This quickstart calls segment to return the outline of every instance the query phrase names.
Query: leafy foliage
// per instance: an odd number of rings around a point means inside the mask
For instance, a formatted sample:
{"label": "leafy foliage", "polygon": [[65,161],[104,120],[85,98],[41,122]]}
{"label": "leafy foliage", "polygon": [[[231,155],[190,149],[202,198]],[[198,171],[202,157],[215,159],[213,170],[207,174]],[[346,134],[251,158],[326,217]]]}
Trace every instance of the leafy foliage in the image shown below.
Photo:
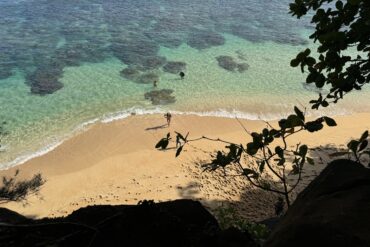
{"label": "leafy foliage", "polygon": [[270,232],[268,228],[263,224],[253,223],[255,222],[249,222],[245,220],[240,218],[234,208],[230,207],[220,207],[216,209],[216,217],[220,225],[221,229],[227,229],[231,227],[234,227],[239,229],[239,230],[248,232],[256,241],[260,242],[266,239],[267,239],[268,236]]}
{"label": "leafy foliage", "polygon": [[[297,186],[301,179],[303,168],[306,162],[312,165],[314,164],[314,160],[308,156],[308,149],[307,145],[301,144],[297,144],[293,150],[287,144],[287,138],[296,133],[302,131],[315,132],[321,130],[325,124],[331,127],[336,125],[335,120],[326,116],[320,117],[312,121],[306,121],[305,114],[298,107],[294,107],[294,113],[283,119],[278,122],[278,127],[274,127],[268,123],[267,127],[263,129],[260,133],[256,132],[250,133],[253,140],[245,145],[233,143],[217,139],[212,139],[204,136],[200,138],[189,140],[187,134],[185,139],[182,134],[176,132],[178,138],[183,141],[176,151],[176,158],[183,150],[187,143],[204,139],[223,142],[228,144],[225,151],[218,151],[212,155],[211,163],[202,165],[205,171],[214,171],[221,168],[226,176],[226,166],[233,165],[237,167],[240,175],[245,177],[255,186],[261,189],[273,192],[283,196],[288,206],[290,205],[290,200],[289,195]],[[295,176],[295,182],[292,184],[288,183],[288,178],[289,174]],[[271,174],[278,182],[273,182],[268,178]],[[279,140],[282,145],[272,145]],[[245,158],[252,158],[252,161]],[[168,135],[162,141],[169,137]]]}
{"label": "leafy foliage", "polygon": [[[321,88],[325,86],[329,87],[329,93],[324,96],[320,94],[318,99],[310,101],[313,109],[317,109],[321,106],[326,108],[331,103],[336,103],[346,94],[354,90],[360,90],[365,84],[370,82],[370,0],[349,0],[345,3],[340,0],[295,0],[290,5],[291,14],[300,18],[310,11],[314,12],[311,22],[315,25],[315,32],[309,37],[319,44],[317,51],[318,58],[312,57],[310,48],[300,52],[291,62],[291,66],[300,68],[303,73],[308,72],[305,83],[314,83],[316,87]],[[288,208],[290,204],[289,195],[300,182],[303,168],[306,163],[313,165],[315,161],[308,156],[308,145],[298,143],[293,149],[287,145],[287,138],[300,131],[315,132],[320,131],[326,125],[330,127],[336,126],[335,120],[326,116],[307,121],[303,112],[295,106],[294,113],[278,121],[278,128],[269,125],[260,132],[250,133],[252,141],[244,145],[206,137],[191,140],[185,139],[176,152],[176,158],[184,150],[184,146],[189,142],[204,139],[223,142],[227,144],[225,151],[218,151],[212,157],[212,161],[204,166],[205,170],[212,171],[222,168],[226,176],[226,166],[233,165],[239,168],[239,175],[247,178],[251,184],[259,188],[276,193],[284,197]],[[365,132],[360,139],[351,141],[348,146],[358,161],[361,155],[370,154],[366,149],[368,142],[367,138],[368,132]],[[280,202],[275,205],[277,213],[282,210],[283,206]],[[288,175],[292,175],[296,178],[294,183],[288,183]],[[277,183],[267,179],[269,174],[273,174],[273,178]],[[353,55],[348,55],[346,51],[353,47]],[[178,132],[176,138],[181,138]]]}
{"label": "leafy foliage", "polygon": [[2,179],[2,184],[0,187],[0,204],[5,203],[10,201],[14,201],[16,202],[25,200],[28,195],[37,193],[42,185],[46,182],[45,181],[40,174],[34,175],[31,179],[23,181],[17,181],[16,179],[19,173],[19,170],[17,170],[14,176],[10,178],[4,177]]}
{"label": "leafy foliage", "polygon": [[[348,148],[351,153],[353,153],[354,156],[357,162],[361,163],[361,157],[367,155],[369,158],[370,160],[370,148],[368,139],[369,135],[368,131],[365,131],[358,140],[351,140],[347,145]],[[370,167],[370,162],[369,160],[368,166]]]}
{"label": "leafy foliage", "polygon": [[165,149],[166,149],[168,145],[170,140],[171,140],[170,133],[168,133],[166,137],[162,138],[155,146],[155,148],[164,150]]}
{"label": "leafy foliage", "polygon": [[[23,181],[17,181],[16,179],[19,173],[19,170],[16,170],[15,174],[12,178],[4,177],[2,179],[2,183],[0,186],[0,204],[5,203],[10,201],[14,201],[16,202],[25,200],[28,195],[38,193],[39,189],[45,182],[41,175],[42,174],[38,174],[34,175],[31,179]],[[2,122],[0,125],[0,148],[1,146],[2,137],[8,134],[8,133],[5,129],[6,122]]]}
{"label": "leafy foliage", "polygon": [[[305,83],[314,83],[316,87],[321,88],[325,85],[329,85],[330,91],[324,98],[320,93],[319,99],[310,101],[313,109],[318,109],[320,106],[327,107],[330,102],[336,103],[340,99],[347,93],[353,90],[360,90],[365,84],[370,82],[370,1],[366,0],[349,0],[345,2],[339,0],[335,1],[331,0],[295,0],[295,2],[290,4],[290,11],[293,16],[301,17],[305,15],[310,11],[315,11],[311,21],[315,26],[315,31],[309,38],[319,42],[318,53],[318,58],[311,57],[311,50],[307,49],[299,53],[291,62],[291,66],[301,68],[302,74],[307,68],[308,74]],[[343,53],[352,47],[356,48],[355,55],[350,55]],[[335,6],[331,3],[335,2]]]}

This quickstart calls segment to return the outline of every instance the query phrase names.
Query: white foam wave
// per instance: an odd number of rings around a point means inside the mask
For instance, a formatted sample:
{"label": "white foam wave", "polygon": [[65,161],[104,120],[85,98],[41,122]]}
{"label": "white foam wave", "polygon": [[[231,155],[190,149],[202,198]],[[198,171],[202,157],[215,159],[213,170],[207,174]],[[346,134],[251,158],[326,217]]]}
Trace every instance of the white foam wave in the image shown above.
{"label": "white foam wave", "polygon": [[133,115],[146,115],[157,114],[161,114],[166,112],[165,110],[158,107],[156,108],[150,109],[146,109],[134,107],[122,111],[111,114],[105,115],[100,121],[103,123],[107,123],[123,119]]}
{"label": "white foam wave", "polygon": [[[62,138],[49,144],[35,152],[31,152],[24,154],[9,162],[0,164],[0,170],[4,170],[24,163],[32,159],[43,155],[55,149],[65,141],[74,136],[74,135],[83,131],[90,126],[98,122],[105,123],[121,120],[133,115],[143,115],[162,114],[168,111],[174,114],[183,115],[192,115],[213,117],[234,118],[253,120],[261,120],[270,121],[279,119],[287,116],[287,114],[281,113],[280,114],[276,113],[248,113],[236,110],[229,111],[225,109],[221,109],[213,111],[205,111],[201,112],[189,111],[184,112],[173,110],[167,110],[159,107],[150,109],[145,109],[137,107],[133,107],[122,111],[105,115],[101,118],[96,118],[85,122],[79,125],[70,133]],[[331,111],[331,115],[346,115],[351,114],[351,112],[344,110]],[[315,112],[308,112],[308,116],[316,117]]]}
{"label": "white foam wave", "polygon": [[194,111],[185,112],[175,111],[171,111],[172,113],[182,115],[194,115],[201,116],[214,117],[231,118],[235,118],[253,120],[274,120],[278,119],[284,115],[282,114],[271,114],[259,113],[261,114],[253,113],[248,113],[236,110],[229,111],[224,109],[218,109],[220,110],[213,111],[193,112]]}
{"label": "white foam wave", "polygon": [[50,144],[43,148],[35,152],[27,153],[22,155],[18,157],[12,161],[5,163],[0,164],[0,170],[5,170],[10,168],[24,163],[32,159],[43,155],[53,150],[64,142],[64,140],[62,141],[55,142],[51,144]]}

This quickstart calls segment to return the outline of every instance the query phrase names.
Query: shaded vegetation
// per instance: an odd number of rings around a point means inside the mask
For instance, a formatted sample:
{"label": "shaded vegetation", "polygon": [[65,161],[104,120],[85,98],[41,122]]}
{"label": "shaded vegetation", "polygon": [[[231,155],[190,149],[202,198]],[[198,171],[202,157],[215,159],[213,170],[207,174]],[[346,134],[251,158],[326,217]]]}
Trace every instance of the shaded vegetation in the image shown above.
{"label": "shaded vegetation", "polygon": [[231,207],[219,207],[216,211],[215,215],[221,229],[227,229],[231,227],[234,227],[244,232],[248,232],[253,238],[257,242],[261,243],[269,237],[270,230],[263,224],[256,223],[247,221],[247,220],[240,218],[236,211]]}
{"label": "shaded vegetation", "polygon": [[31,179],[22,181],[17,181],[17,177],[19,173],[19,170],[17,170],[14,176],[9,178],[7,177],[2,177],[2,183],[0,186],[0,204],[12,201],[17,202],[26,200],[29,195],[38,193],[41,187],[45,182],[41,175],[42,174],[38,174],[34,175]]}
{"label": "shaded vegetation", "polygon": [[151,201],[142,201],[137,205],[119,205],[113,206],[107,205],[91,206],[80,209],[65,217],[61,218],[33,220],[18,216],[14,216],[13,212],[5,212],[0,210],[0,218],[9,220],[0,224],[1,237],[0,246],[103,246],[179,246],[220,247],[257,246],[248,233],[243,233],[236,229],[221,230],[215,218],[198,202],[187,200],[178,200],[173,202],[155,203]]}
{"label": "shaded vegetation", "polygon": [[[320,44],[317,51],[319,55],[318,60],[311,56],[311,50],[307,49],[296,56],[291,62],[291,66],[295,67],[300,66],[303,74],[307,68],[308,72],[306,83],[314,83],[315,87],[321,88],[328,84],[330,92],[324,97],[320,93],[318,100],[310,101],[314,110],[320,106],[327,107],[330,102],[335,103],[353,89],[360,90],[365,84],[370,82],[370,2],[362,0],[350,0],[345,3],[339,0],[335,2],[335,10],[331,7],[332,0],[296,0],[290,6],[291,15],[301,18],[310,11],[314,11],[311,22],[315,25],[315,31],[310,37],[314,42],[319,41]],[[301,175],[305,163],[314,164],[313,158],[308,157],[308,146],[300,143],[296,144],[293,149],[287,143],[287,138],[292,135],[301,131],[314,132],[320,131],[325,125],[336,126],[335,120],[325,116],[307,122],[304,112],[297,107],[294,107],[294,113],[278,121],[278,128],[266,122],[267,126],[262,131],[251,133],[243,127],[253,140],[245,145],[230,142],[219,139],[214,139],[203,136],[195,139],[188,139],[188,134],[185,136],[176,132],[176,139],[181,140],[181,144],[176,151],[176,157],[180,154],[187,143],[203,139],[226,143],[226,151],[217,151],[212,157],[210,164],[204,164],[203,168],[208,171],[214,171],[218,169],[224,169],[226,175],[225,167],[232,165],[239,169],[237,176],[244,176],[253,185],[258,188],[282,195],[288,207],[291,205],[289,195],[301,181]],[[366,131],[359,140],[354,140],[347,144],[358,162],[363,155],[370,155],[366,148],[368,144],[368,132]],[[238,66],[231,56],[221,56],[217,58],[220,67],[233,72]],[[170,133],[156,144],[156,148],[166,149],[170,138]],[[355,57],[345,54],[351,47],[355,47],[358,51]],[[282,210],[283,207],[279,201],[275,204],[277,212]],[[288,176],[294,176],[296,183],[288,184]],[[277,144],[276,140],[280,140],[282,144]]]}
{"label": "shaded vegetation", "polygon": [[[35,174],[32,178],[28,180],[18,181],[17,177],[19,174],[19,170],[16,171],[13,177],[2,177],[2,182],[0,185],[0,204],[6,203],[11,201],[18,202],[26,200],[27,196],[38,193],[41,187],[45,182],[45,181],[40,174]],[[0,148],[1,146],[2,137],[6,135],[7,133],[4,126],[5,126],[6,122],[2,122],[0,126]]]}
{"label": "shaded vegetation", "polygon": [[[297,186],[301,180],[302,171],[306,163],[313,165],[314,163],[313,159],[308,156],[308,147],[304,144],[297,144],[293,149],[288,145],[287,140],[290,136],[301,131],[314,132],[321,130],[325,124],[331,127],[336,126],[336,122],[331,118],[324,116],[312,121],[306,121],[304,113],[295,106],[295,114],[291,114],[285,119],[281,119],[278,123],[279,127],[275,127],[267,123],[268,127],[263,129],[260,133],[246,131],[252,137],[252,141],[244,145],[231,142],[219,139],[212,139],[204,136],[196,139],[188,139],[188,133],[186,136],[176,132],[176,139],[181,140],[181,145],[177,148],[176,157],[180,155],[184,148],[188,143],[204,139],[212,141],[222,142],[227,144],[226,151],[218,151],[211,156],[212,159],[210,163],[201,165],[205,171],[213,171],[223,168],[225,175],[244,176],[253,185],[258,188],[279,194],[284,197],[288,207],[291,205],[289,195]],[[166,149],[170,139],[170,132],[166,137],[162,139],[157,143],[156,148]],[[226,167],[230,165],[237,167],[237,174],[226,174]],[[294,176],[295,182],[289,185],[288,178],[289,176]],[[283,145],[276,145],[278,139]]]}
{"label": "shaded vegetation", "polygon": [[314,83],[319,89],[326,85],[330,88],[330,92],[324,96],[320,95],[318,99],[310,101],[313,109],[317,109],[321,106],[326,107],[331,103],[335,103],[351,90],[361,90],[363,86],[370,82],[370,2],[366,0],[350,0],[346,1],[320,0],[295,0],[295,2],[290,4],[290,10],[293,16],[300,18],[306,15],[310,12],[314,12],[311,22],[315,25],[315,32],[309,37],[315,42],[319,42],[318,53],[318,58],[313,57],[309,48],[299,53],[296,58],[291,61],[291,66],[295,67],[299,66],[302,72],[308,71],[306,83]]}
{"label": "shaded vegetation", "polygon": [[368,131],[365,131],[361,136],[360,138],[356,140],[352,140],[347,144],[350,154],[353,154],[354,157],[356,162],[364,164],[361,157],[368,156],[368,162],[367,166],[370,167],[370,148],[368,138],[369,134]]}

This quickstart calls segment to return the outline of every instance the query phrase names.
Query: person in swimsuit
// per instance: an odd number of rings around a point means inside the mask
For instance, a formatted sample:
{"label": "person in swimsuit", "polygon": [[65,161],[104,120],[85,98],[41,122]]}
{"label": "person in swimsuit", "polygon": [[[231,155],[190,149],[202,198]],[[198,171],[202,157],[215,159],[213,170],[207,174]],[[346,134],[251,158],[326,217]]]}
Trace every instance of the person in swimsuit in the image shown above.
{"label": "person in swimsuit", "polygon": [[168,112],[163,116],[165,117],[167,121],[167,125],[170,126],[171,119],[172,115]]}

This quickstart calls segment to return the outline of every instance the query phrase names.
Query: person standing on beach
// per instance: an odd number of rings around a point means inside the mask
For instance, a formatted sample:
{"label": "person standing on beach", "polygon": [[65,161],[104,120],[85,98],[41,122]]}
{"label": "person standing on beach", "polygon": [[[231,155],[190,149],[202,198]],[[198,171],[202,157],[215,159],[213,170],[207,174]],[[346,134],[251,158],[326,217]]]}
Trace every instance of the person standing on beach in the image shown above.
{"label": "person standing on beach", "polygon": [[166,118],[168,127],[170,126],[171,119],[172,115],[168,112],[163,116]]}

